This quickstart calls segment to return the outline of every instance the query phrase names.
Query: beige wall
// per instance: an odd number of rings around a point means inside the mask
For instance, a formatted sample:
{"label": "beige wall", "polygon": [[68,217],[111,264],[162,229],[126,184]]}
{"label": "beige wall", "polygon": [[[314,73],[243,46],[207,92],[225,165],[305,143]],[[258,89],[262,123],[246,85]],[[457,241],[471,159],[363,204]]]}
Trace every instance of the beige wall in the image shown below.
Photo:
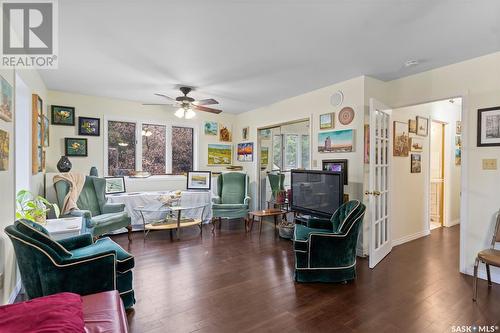
{"label": "beige wall", "polygon": [[[445,204],[446,209],[444,213],[445,225],[449,226],[457,223],[459,218],[460,194],[460,166],[456,166],[454,161],[455,135],[455,122],[460,119],[461,106],[458,102],[453,104],[447,100],[443,101],[395,109],[392,113],[392,121],[408,123],[408,119],[414,119],[418,116],[429,118],[429,133],[427,137],[410,134],[410,138],[414,137],[422,139],[425,147],[421,153],[409,152],[408,157],[392,157],[392,201],[391,208],[393,245],[399,244],[429,234],[429,213],[428,209],[430,176],[430,151],[432,146],[430,132],[431,119],[447,123],[445,133],[445,185],[447,202]],[[410,173],[410,157],[412,153],[421,155],[422,159],[421,163],[422,169],[421,173]]]}
{"label": "beige wall", "polygon": [[51,125],[50,138],[51,143],[47,157],[47,172],[57,172],[56,165],[60,157],[64,152],[64,137],[78,137],[78,116],[96,117],[101,119],[101,133],[100,137],[81,136],[88,139],[88,157],[70,157],[73,167],[73,171],[81,172],[87,175],[92,165],[97,167],[100,175],[104,175],[104,133],[105,119],[114,120],[144,121],[163,124],[172,124],[194,126],[197,133],[198,147],[198,170],[222,171],[222,167],[207,167],[207,143],[218,143],[218,137],[203,135],[203,120],[213,120],[223,124],[229,128],[233,125],[235,116],[228,113],[217,115],[201,112],[197,112],[197,117],[191,120],[181,120],[174,116],[175,109],[165,106],[144,106],[139,103],[130,101],[62,92],[58,91],[49,91],[49,104],[75,107],[75,127]]}
{"label": "beige wall", "polygon": [[[499,182],[500,178],[500,170],[482,170],[482,159],[487,158],[500,159],[500,147],[477,147],[476,143],[477,127],[477,109],[500,105],[500,52],[480,57],[386,83],[385,102],[392,107],[396,107],[422,103],[457,96],[464,96],[464,116],[462,120],[462,142],[463,146],[462,157],[462,203],[461,226],[464,250],[461,254],[461,269],[471,275],[476,254],[480,249],[488,247],[491,237],[495,215],[500,207],[498,199],[500,192]],[[500,269],[492,269],[493,279],[500,283]],[[484,270],[480,272],[484,277]]]}
{"label": "beige wall", "polygon": [[[15,102],[15,75],[13,70],[0,70],[0,74],[12,85],[13,93],[13,122],[6,122],[0,119],[0,129],[7,131],[9,134],[10,144],[9,167],[8,171],[0,171],[0,185],[2,189],[2,194],[0,202],[0,272],[4,272],[4,288],[0,290],[0,304],[6,303],[11,295],[16,285],[18,277],[16,273],[16,264],[12,244],[4,232],[4,228],[8,225],[13,223],[15,216],[15,133],[16,117],[15,116],[16,110],[14,110]],[[47,90],[37,71],[31,70],[19,70],[18,73],[27,86],[31,89],[31,93],[37,94],[46,102]],[[43,173],[30,176],[30,185],[31,189],[34,193],[43,194]],[[31,134],[31,123],[22,125]],[[30,166],[32,161],[29,161]]]}

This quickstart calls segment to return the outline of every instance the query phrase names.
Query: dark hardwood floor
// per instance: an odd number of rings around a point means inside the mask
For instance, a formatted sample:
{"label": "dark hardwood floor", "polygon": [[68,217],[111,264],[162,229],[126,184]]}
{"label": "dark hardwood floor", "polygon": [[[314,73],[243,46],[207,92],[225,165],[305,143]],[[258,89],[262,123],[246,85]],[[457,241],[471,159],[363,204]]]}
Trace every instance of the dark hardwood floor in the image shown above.
{"label": "dark hardwood floor", "polygon": [[298,284],[293,281],[294,260],[290,242],[275,236],[270,224],[266,224],[260,238],[256,227],[250,235],[244,232],[243,222],[223,222],[222,229],[212,236],[209,225],[204,227],[203,238],[199,237],[198,228],[182,229],[181,241],[171,241],[168,232],[152,232],[144,242],[141,233],[133,233],[133,242],[129,245],[126,235],[114,236],[115,240],[135,255],[136,263],[134,271],[137,304],[128,315],[131,332],[377,332],[451,332],[453,325],[500,325],[500,284],[488,289],[485,281],[480,280],[478,302],[474,304],[471,299],[471,277],[460,274],[458,270],[459,248],[459,227],[441,228],[432,231],[431,235],[394,248],[391,254],[373,270],[369,270],[367,260],[358,258],[358,279],[350,284]]}

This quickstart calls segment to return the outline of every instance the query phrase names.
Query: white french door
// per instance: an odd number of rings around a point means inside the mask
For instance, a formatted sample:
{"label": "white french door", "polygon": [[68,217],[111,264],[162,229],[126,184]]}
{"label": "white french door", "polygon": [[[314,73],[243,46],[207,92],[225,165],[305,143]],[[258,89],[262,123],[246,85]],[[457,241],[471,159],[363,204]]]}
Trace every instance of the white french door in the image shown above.
{"label": "white french door", "polygon": [[370,145],[369,168],[369,190],[365,192],[369,199],[370,218],[369,261],[369,267],[374,268],[392,249],[391,225],[390,210],[390,197],[391,186],[390,181],[392,146],[391,110],[383,104],[371,97],[370,102]]}

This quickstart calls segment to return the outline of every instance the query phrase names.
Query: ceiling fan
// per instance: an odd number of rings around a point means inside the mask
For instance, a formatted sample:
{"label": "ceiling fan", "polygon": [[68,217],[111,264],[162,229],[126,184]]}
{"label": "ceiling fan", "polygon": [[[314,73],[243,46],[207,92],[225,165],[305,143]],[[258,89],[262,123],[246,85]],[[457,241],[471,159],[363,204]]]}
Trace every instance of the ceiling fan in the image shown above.
{"label": "ceiling fan", "polygon": [[183,96],[176,97],[175,99],[160,93],[155,93],[155,95],[165,98],[170,102],[166,103],[146,103],[142,105],[165,105],[178,106],[179,108],[174,114],[179,118],[184,118],[189,119],[193,118],[196,114],[193,109],[200,111],[218,114],[222,112],[222,110],[208,107],[204,105],[209,105],[220,104],[215,99],[209,98],[211,99],[195,100],[194,98],[187,96],[193,89],[192,87],[182,86],[178,89],[183,93]]}

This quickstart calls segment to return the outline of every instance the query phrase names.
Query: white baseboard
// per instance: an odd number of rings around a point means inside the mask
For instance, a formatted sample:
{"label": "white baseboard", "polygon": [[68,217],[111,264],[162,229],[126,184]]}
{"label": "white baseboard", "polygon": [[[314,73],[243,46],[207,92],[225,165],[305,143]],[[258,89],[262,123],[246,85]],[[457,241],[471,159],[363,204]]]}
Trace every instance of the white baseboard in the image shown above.
{"label": "white baseboard", "polygon": [[446,224],[445,227],[451,227],[460,223],[460,219],[456,219],[454,220],[449,222],[449,224]]}
{"label": "white baseboard", "polygon": [[[491,281],[495,283],[500,284],[500,269],[496,269],[496,272],[494,267],[490,266],[491,276]],[[487,277],[485,265],[481,263],[479,266],[478,272],[478,276],[480,279],[487,280]],[[473,267],[468,267],[464,273],[468,275],[474,276],[473,275]]]}
{"label": "white baseboard", "polygon": [[14,289],[9,297],[8,304],[10,304],[14,303],[21,290],[22,286],[22,284],[21,279],[19,279],[16,284],[15,288]]}
{"label": "white baseboard", "polygon": [[393,240],[392,243],[393,246],[401,245],[401,244],[420,238],[426,236],[430,234],[430,230],[426,230],[402,237],[396,240]]}

